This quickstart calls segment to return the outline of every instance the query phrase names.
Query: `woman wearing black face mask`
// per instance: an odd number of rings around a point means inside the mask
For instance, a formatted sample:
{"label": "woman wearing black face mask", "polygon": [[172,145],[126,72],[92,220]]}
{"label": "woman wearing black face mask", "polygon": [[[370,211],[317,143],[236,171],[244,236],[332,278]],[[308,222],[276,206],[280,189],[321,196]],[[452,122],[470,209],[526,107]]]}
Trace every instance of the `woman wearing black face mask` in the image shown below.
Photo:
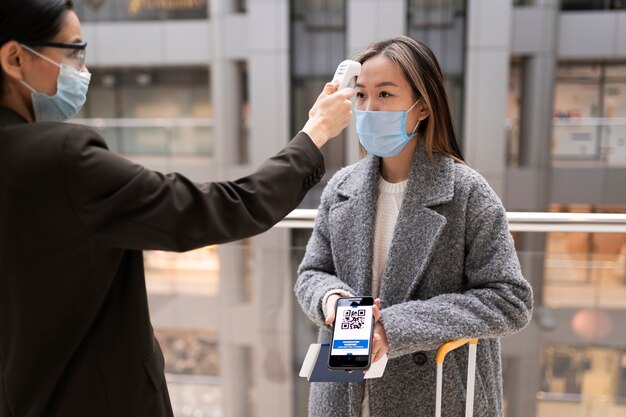
{"label": "woman wearing black face mask", "polygon": [[310,120],[289,145],[250,176],[229,183],[195,184],[178,174],[163,175],[146,169],[109,152],[100,136],[89,128],[58,122],[74,115],[84,102],[89,78],[84,62],[86,48],[72,4],[69,0],[3,0],[0,4],[0,417],[28,417],[171,416],[172,412],[164,380],[163,356],[152,332],[147,305],[141,249],[154,249],[182,251],[250,236],[266,230],[299,204],[307,189],[324,175],[323,160],[318,148],[341,131],[351,119],[350,89],[334,92],[336,86],[328,85],[310,112]]}

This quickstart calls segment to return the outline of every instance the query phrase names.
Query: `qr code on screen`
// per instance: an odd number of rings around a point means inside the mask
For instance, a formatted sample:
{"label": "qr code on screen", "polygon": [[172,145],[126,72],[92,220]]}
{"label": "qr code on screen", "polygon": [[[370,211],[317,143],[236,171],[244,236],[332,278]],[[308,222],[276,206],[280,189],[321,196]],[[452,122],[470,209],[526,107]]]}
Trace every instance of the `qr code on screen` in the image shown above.
{"label": "qr code on screen", "polygon": [[341,329],[362,329],[365,324],[366,309],[350,309],[344,311],[343,318],[341,325]]}

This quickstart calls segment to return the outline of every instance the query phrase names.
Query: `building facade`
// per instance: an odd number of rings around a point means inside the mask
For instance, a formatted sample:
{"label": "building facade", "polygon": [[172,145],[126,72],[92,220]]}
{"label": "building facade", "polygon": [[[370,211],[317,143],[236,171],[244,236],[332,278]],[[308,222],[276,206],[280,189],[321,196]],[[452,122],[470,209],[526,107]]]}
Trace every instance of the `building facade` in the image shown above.
{"label": "building facade", "polygon": [[[428,44],[437,56],[445,76],[457,132],[468,164],[480,172],[498,193],[508,211],[626,212],[626,2],[618,0],[133,0],[86,0],[75,2],[89,46],[88,64],[93,76],[88,103],[77,121],[97,127],[113,150],[156,170],[181,172],[198,182],[231,179],[247,174],[282,147],[304,125],[308,111],[326,81],[331,79],[337,64],[373,41],[404,34]],[[300,312],[292,292],[295,273],[310,231],[279,228],[245,241],[178,255],[158,252],[146,253],[147,279],[154,325],[166,353],[168,375],[177,416],[306,416],[308,382],[297,377],[298,367],[316,331]],[[515,233],[515,239],[526,276],[535,289],[537,310],[532,323],[523,333],[502,341],[507,417],[626,415],[626,332],[620,324],[626,317],[626,236],[622,234],[576,233]],[[329,179],[334,171],[359,159],[356,136],[352,126],[325,147]],[[317,208],[324,181],[307,196],[301,208]]]}

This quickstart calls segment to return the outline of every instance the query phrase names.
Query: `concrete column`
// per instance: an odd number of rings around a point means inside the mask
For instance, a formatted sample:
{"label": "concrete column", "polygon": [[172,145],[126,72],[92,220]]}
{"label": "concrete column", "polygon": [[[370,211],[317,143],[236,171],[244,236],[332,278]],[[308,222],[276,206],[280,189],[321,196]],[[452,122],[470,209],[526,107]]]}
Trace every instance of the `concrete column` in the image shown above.
{"label": "concrete column", "polygon": [[550,194],[549,179],[551,160],[552,122],[555,72],[557,57],[557,51],[559,27],[560,0],[537,0],[535,7],[542,11],[536,15],[541,17],[542,42],[540,50],[524,59],[520,127],[520,140],[519,163],[520,169],[534,173],[529,185],[533,188],[531,193],[534,197],[534,209],[541,210],[547,209]]}
{"label": "concrete column", "polygon": [[[273,230],[253,239],[253,246],[256,259],[253,272],[255,282],[254,293],[255,330],[250,336],[253,340],[253,351],[255,390],[256,394],[255,417],[291,417],[293,407],[292,376],[290,372],[291,344],[290,336],[291,320],[282,303],[288,302],[289,297],[283,284],[291,274],[288,264],[289,244],[287,230]],[[249,90],[251,106],[250,125],[250,163],[255,167],[286,145],[290,139],[290,118],[289,19],[289,0],[248,0]]]}
{"label": "concrete column", "polygon": [[[520,129],[519,170],[523,172],[526,179],[525,193],[529,196],[525,208],[536,211],[547,211],[550,202],[552,122],[554,89],[560,15],[560,0],[536,0],[532,7],[540,11],[536,15],[542,20],[540,26],[542,43],[540,49],[524,59]],[[538,333],[536,338],[524,338],[528,345],[526,354],[518,359],[524,364],[524,372],[518,376],[512,375],[511,381],[504,381],[511,386],[518,400],[509,404],[508,417],[536,416],[536,394],[540,389],[539,385],[542,375],[542,370],[538,364],[532,365],[533,361],[541,352],[541,337]],[[535,308],[538,312],[543,306],[543,295],[545,264],[546,235],[542,233],[527,233],[521,235],[517,242],[523,273],[534,289]]]}
{"label": "concrete column", "polygon": [[[217,300],[219,307],[218,327],[219,335],[221,383],[223,394],[224,415],[235,417],[246,417],[252,414],[252,402],[249,389],[253,383],[251,376],[251,341],[241,338],[240,334],[250,334],[254,328],[246,320],[236,320],[240,317],[252,316],[252,307],[245,303],[243,248],[240,244],[221,245],[219,250],[220,268],[220,292]],[[228,19],[235,11],[234,0],[210,0],[211,69],[210,74],[211,95],[214,125],[213,129],[215,166],[212,180],[221,180],[234,177],[232,172],[237,160],[237,148],[239,129],[240,105],[239,101],[240,89],[236,62],[228,58]]]}
{"label": "concrete column", "polygon": [[220,360],[224,407],[224,415],[231,417],[292,417],[293,403],[292,325],[293,291],[291,275],[289,229],[273,229],[248,241],[249,246],[234,244],[220,246],[221,276],[220,297],[223,301],[220,311]]}
{"label": "concrete column", "polygon": [[289,0],[248,0],[249,81],[250,101],[252,105],[250,117],[250,163],[256,166],[285,146],[289,139],[290,101],[289,51]]}
{"label": "concrete column", "polygon": [[260,417],[289,417],[293,415],[294,404],[293,385],[295,376],[293,369],[292,325],[293,319],[291,313],[294,300],[290,263],[290,231],[286,229],[274,229],[254,238],[255,257],[254,272],[255,284],[254,288],[255,300],[254,308],[255,328],[253,349],[255,390],[257,394],[255,416]]}
{"label": "concrete column", "polygon": [[469,164],[483,175],[502,199],[504,193],[504,187],[506,163],[505,130],[504,125],[506,105],[510,53],[512,18],[512,0],[470,0],[468,4],[466,61],[465,74],[464,135],[463,133],[464,154]]}
{"label": "concrete column", "polygon": [[234,60],[228,58],[229,33],[228,16],[235,12],[235,5],[233,0],[210,0],[211,50],[211,64],[210,79],[214,126],[213,131],[214,156],[217,178],[223,179],[228,176],[229,166],[235,165],[237,161],[237,149],[241,111],[240,105],[241,89],[237,64]]}
{"label": "concrete column", "polygon": [[[407,2],[403,0],[347,0],[347,49],[348,57],[363,49],[373,42],[407,34]],[[347,128],[346,159],[346,164],[350,164],[359,160],[358,143],[354,122]]]}
{"label": "concrete column", "polygon": [[[220,352],[223,384],[224,415],[235,417],[290,417],[293,409],[291,358],[291,319],[289,314],[291,295],[290,280],[288,231],[274,230],[250,240],[246,250],[239,243],[220,246],[221,275],[220,294],[221,301]],[[246,33],[233,34],[228,25],[234,10],[234,1],[212,0],[211,14],[215,37],[212,79],[216,133],[219,137],[216,161],[225,177],[230,179],[247,174],[286,145],[289,140],[289,52],[288,45],[289,23],[289,0],[247,0]],[[236,166],[240,115],[240,89],[239,72],[235,61],[228,59],[228,46],[234,35],[245,37],[247,45],[248,83],[250,104],[249,161],[248,166]],[[250,282],[244,283],[243,274],[249,274]],[[251,300],[243,296],[251,290]]]}
{"label": "concrete column", "polygon": [[218,317],[218,324],[221,386],[223,398],[224,415],[235,417],[246,417],[250,415],[250,401],[248,397],[248,389],[252,383],[249,368],[252,365],[247,363],[245,350],[251,348],[251,342],[241,335],[250,335],[255,327],[248,321],[240,319],[244,317],[253,317],[253,311],[251,305],[245,301],[245,283],[244,279],[245,269],[244,246],[235,244],[219,246],[220,272],[220,286],[219,295],[216,300],[219,304]]}

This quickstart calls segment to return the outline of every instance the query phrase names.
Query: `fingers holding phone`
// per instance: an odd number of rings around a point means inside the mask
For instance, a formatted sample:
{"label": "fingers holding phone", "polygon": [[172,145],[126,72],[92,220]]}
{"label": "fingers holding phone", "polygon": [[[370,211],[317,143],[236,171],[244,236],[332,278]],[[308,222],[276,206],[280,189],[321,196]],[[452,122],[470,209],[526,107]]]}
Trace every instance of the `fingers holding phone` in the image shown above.
{"label": "fingers holding phone", "polygon": [[373,312],[375,320],[377,321],[380,319],[381,315],[380,310],[381,304],[381,300],[378,298],[377,297],[374,301]]}
{"label": "fingers holding phone", "polygon": [[372,358],[371,362],[374,363],[381,359],[388,351],[389,348],[385,330],[383,324],[380,322],[381,314],[380,310],[381,306],[381,300],[378,298],[374,300],[374,305],[372,311],[375,319],[375,323],[374,328],[372,339]]}
{"label": "fingers holding phone", "polygon": [[374,330],[372,340],[372,358],[371,362],[374,363],[381,359],[389,350],[389,346],[385,330],[383,324],[379,321],[377,321],[374,326]]}
{"label": "fingers holding phone", "polygon": [[328,297],[326,302],[325,309],[324,314],[325,312],[325,323],[331,327],[335,319],[335,313],[337,300],[341,297],[339,294],[333,294]]}

